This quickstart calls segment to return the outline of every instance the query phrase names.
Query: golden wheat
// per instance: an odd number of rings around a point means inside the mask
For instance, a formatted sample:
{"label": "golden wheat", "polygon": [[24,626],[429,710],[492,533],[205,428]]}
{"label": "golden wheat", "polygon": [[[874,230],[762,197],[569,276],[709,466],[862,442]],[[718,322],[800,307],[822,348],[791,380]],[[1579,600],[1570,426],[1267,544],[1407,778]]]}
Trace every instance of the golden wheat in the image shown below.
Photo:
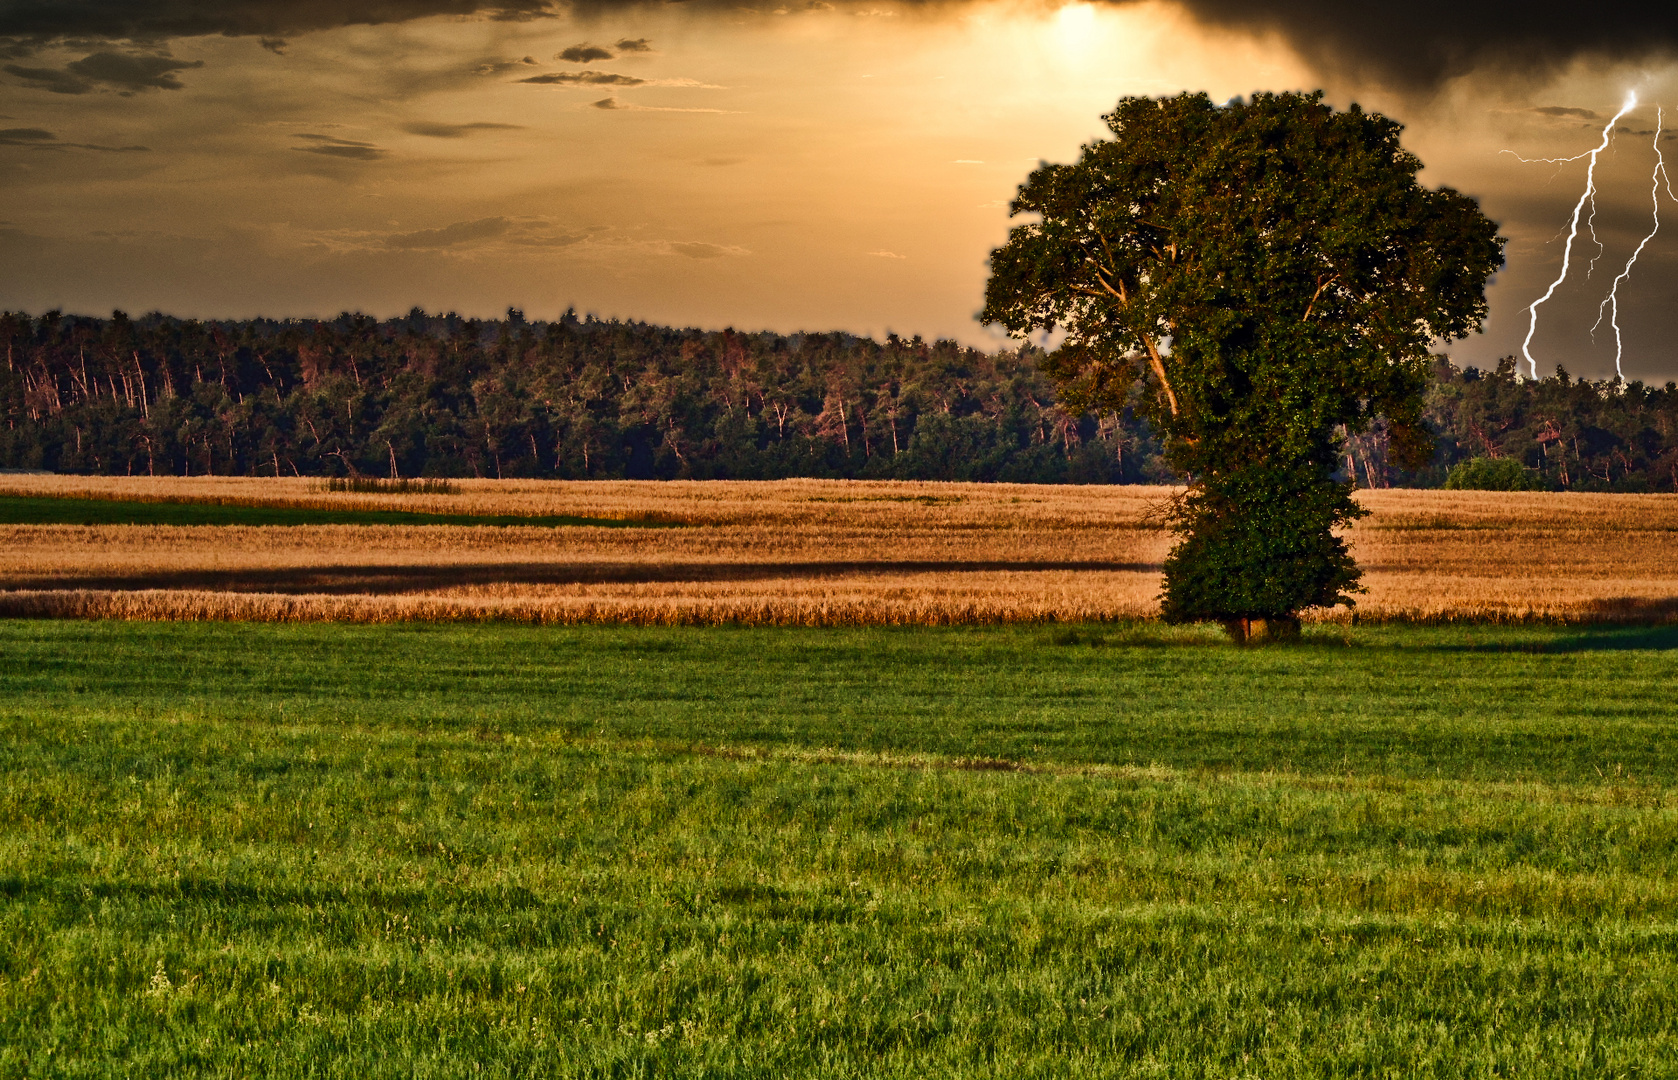
{"label": "golden wheat", "polygon": [[[680,529],[315,526],[298,527],[0,526],[0,614],[136,618],[313,620],[510,619],[534,622],[747,623],[831,625],[1146,619],[1156,613],[1160,563],[1170,544],[1159,520],[1173,489],[825,481],[743,482],[618,482],[460,481],[456,494],[328,492],[316,481],[292,479],[0,476],[0,493],[491,514],[559,515],[675,521],[693,526]],[[1357,609],[1363,619],[1576,621],[1678,618],[1678,496],[1389,491],[1359,493],[1373,515],[1348,531],[1368,588]]]}

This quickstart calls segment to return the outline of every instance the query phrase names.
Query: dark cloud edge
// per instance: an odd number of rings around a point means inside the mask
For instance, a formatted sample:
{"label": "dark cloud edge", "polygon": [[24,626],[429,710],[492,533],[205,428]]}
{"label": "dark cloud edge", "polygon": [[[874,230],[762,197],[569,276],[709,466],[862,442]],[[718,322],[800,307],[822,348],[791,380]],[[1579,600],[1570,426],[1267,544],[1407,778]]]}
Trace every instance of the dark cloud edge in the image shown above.
{"label": "dark cloud edge", "polygon": [[[1494,0],[1466,5],[1459,0],[1386,0],[1349,5],[1340,0],[1174,0],[1199,23],[1208,27],[1282,36],[1327,75],[1360,75],[1396,88],[1425,89],[1485,67],[1529,80],[1542,79],[1574,60],[1669,61],[1678,58],[1678,5],[1648,13],[1648,5],[1615,0],[1585,6],[1548,0]],[[435,16],[474,16],[514,22],[573,14],[587,19],[665,6],[640,0],[275,0],[229,0],[213,5],[189,0],[0,0],[0,38],[36,43],[102,40],[152,41],[208,35],[245,36],[273,39],[346,26],[397,23]],[[966,6],[963,0],[907,0],[898,6],[932,13]],[[688,0],[683,7],[738,13],[738,0]],[[1126,6],[1141,0],[1097,0]],[[847,6],[869,0],[838,0]]]}

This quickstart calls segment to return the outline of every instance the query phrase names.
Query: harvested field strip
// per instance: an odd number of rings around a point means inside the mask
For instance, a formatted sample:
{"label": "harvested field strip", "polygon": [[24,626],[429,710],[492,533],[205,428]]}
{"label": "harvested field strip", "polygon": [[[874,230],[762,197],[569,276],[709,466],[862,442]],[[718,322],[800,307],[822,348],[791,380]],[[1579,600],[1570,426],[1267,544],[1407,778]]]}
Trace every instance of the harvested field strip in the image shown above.
{"label": "harvested field strip", "polygon": [[[730,588],[719,595],[691,585],[646,595],[531,596],[528,588],[508,586],[509,596],[436,595],[392,596],[254,593],[186,590],[0,590],[0,618],[69,618],[177,621],[336,622],[371,624],[411,622],[498,622],[552,625],[861,627],[866,626],[968,626],[1130,623],[1157,619],[1156,583],[1105,590],[1078,583],[1049,595],[1039,588],[1021,587],[1013,595],[998,589],[910,589],[894,581],[886,587],[818,590],[776,589],[772,580],[757,594]],[[1630,597],[1543,606],[1514,598],[1505,603],[1441,601],[1305,612],[1306,623],[1327,626],[1398,624],[1422,626],[1466,624],[1518,625],[1662,625],[1678,622],[1678,599]]]}
{"label": "harvested field strip", "polygon": [[465,590],[485,586],[527,586],[685,584],[932,576],[1064,573],[1094,574],[1109,573],[1158,574],[1158,563],[1003,561],[866,560],[862,561],[738,562],[476,562],[329,564],[299,567],[156,569],[124,574],[59,574],[53,586],[67,590],[152,590],[185,589],[234,592],[349,594],[391,594]]}
{"label": "harvested field strip", "polygon": [[1098,622],[1147,619],[1156,613],[1151,600],[1125,609],[1096,597],[1045,598],[1035,591],[1025,597],[968,597],[933,594],[896,597],[872,591],[858,595],[835,595],[830,591],[807,596],[785,594],[703,596],[684,588],[674,595],[599,597],[584,596],[483,598],[436,596],[294,595],[166,590],[142,591],[0,591],[0,617],[198,621],[395,623],[406,622],[505,622],[543,625],[796,626],[808,627],[941,626]]}
{"label": "harvested field strip", "polygon": [[[186,480],[0,476],[0,489],[173,498],[241,500],[266,507],[283,498],[318,501],[339,511],[453,509],[475,515],[507,513],[684,522],[697,527],[676,529],[356,526],[221,527],[0,525],[0,587],[8,612],[129,618],[404,619],[806,625],[1130,620],[1156,615],[1161,563],[1171,543],[1157,516],[1171,489],[807,481],[766,483],[458,481],[458,494],[320,492],[302,481],[202,478]],[[1678,618],[1678,496],[1376,491],[1358,494],[1374,513],[1346,534],[1366,575],[1357,615],[1374,621],[1657,622]],[[1318,618],[1346,620],[1344,609]]]}
{"label": "harvested field strip", "polygon": [[513,526],[538,527],[589,526],[616,527],[667,527],[666,523],[561,515],[539,516],[448,514],[376,509],[336,508],[164,500],[146,501],[88,498],[10,496],[0,495],[0,525],[86,525],[253,526],[385,525],[390,526]]}

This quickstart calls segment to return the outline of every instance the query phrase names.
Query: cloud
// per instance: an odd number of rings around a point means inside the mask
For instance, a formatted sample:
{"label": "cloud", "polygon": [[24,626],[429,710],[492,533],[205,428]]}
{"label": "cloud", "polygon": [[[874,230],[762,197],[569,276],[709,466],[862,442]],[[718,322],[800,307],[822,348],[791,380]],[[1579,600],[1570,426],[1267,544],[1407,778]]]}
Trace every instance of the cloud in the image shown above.
{"label": "cloud", "polygon": [[1678,53],[1678,6],[1646,5],[1621,0],[1585,5],[1494,0],[1467,4],[1456,0],[1380,0],[1355,4],[1337,0],[1178,0],[1202,25],[1280,34],[1322,68],[1365,76],[1399,89],[1430,90],[1449,78],[1487,67],[1526,77],[1545,77],[1575,58],[1591,57],[1622,61],[1669,58]]}
{"label": "cloud", "polygon": [[101,84],[113,87],[126,96],[149,89],[181,89],[184,85],[174,76],[175,72],[202,67],[204,61],[181,61],[165,55],[120,53],[107,51],[94,53],[67,64],[63,70],[48,68],[29,68],[8,64],[2,70],[24,80],[28,87],[55,93],[76,95],[89,93]]}
{"label": "cloud", "polygon": [[[1577,57],[1630,61],[1678,56],[1678,6],[1637,4],[1623,0],[1587,5],[1490,0],[1466,4],[1458,0],[1371,0],[1353,5],[1341,0],[1175,0],[1203,25],[1244,32],[1279,34],[1324,69],[1360,73],[1399,88],[1426,89],[1485,65],[1540,78]],[[157,40],[208,35],[281,38],[344,26],[385,24],[441,16],[517,21],[551,18],[570,13],[591,16],[628,11],[637,0],[310,0],[0,0],[0,38],[14,39],[7,46],[29,48],[46,41]],[[731,19],[738,14],[738,0],[693,0],[692,5]],[[859,14],[890,14],[894,11],[859,0],[836,7]],[[1115,6],[1130,6],[1143,0],[1107,0]]]}
{"label": "cloud", "polygon": [[180,61],[168,56],[98,52],[66,65],[68,71],[87,80],[109,84],[129,93],[152,89],[179,90],[184,85],[173,76],[175,72],[202,67],[203,61]]}
{"label": "cloud", "polygon": [[616,42],[615,47],[622,53],[646,53],[654,51],[651,45],[651,38],[623,38]]}
{"label": "cloud", "polygon": [[606,49],[585,43],[581,43],[567,48],[556,55],[555,59],[567,62],[578,63],[585,63],[596,60],[608,60],[614,58],[614,54]]}
{"label": "cloud", "polygon": [[520,232],[505,238],[507,242],[518,246],[552,248],[569,247],[589,239],[588,232],[564,234],[527,233]]}
{"label": "cloud", "polygon": [[1550,117],[1565,117],[1592,120],[1601,119],[1595,111],[1581,108],[1553,106],[1531,108],[1532,112]]}
{"label": "cloud", "polygon": [[498,216],[454,223],[441,228],[416,231],[387,237],[385,242],[388,247],[413,250],[450,248],[478,241],[497,238],[506,233],[512,224],[507,218]]}
{"label": "cloud", "polygon": [[868,256],[897,260],[906,260],[908,257],[888,250],[879,250],[866,253]]}
{"label": "cloud", "polygon": [[309,133],[299,133],[294,137],[311,141],[314,145],[294,147],[294,149],[314,154],[351,160],[366,161],[378,160],[388,155],[388,151],[368,142],[342,139],[328,135]]}
{"label": "cloud", "polygon": [[646,106],[623,103],[614,98],[609,97],[591,103],[592,107],[600,110],[619,111],[725,114],[736,114],[736,111],[711,108],[689,108]]}
{"label": "cloud", "polygon": [[258,40],[261,47],[278,55],[284,55],[289,42],[283,38],[263,36]]}
{"label": "cloud", "polygon": [[34,128],[13,128],[9,129],[0,129],[0,145],[19,146],[34,146],[53,142],[57,139],[53,133],[44,129]]}
{"label": "cloud", "polygon": [[60,70],[48,68],[30,68],[9,64],[0,69],[7,73],[23,80],[27,87],[62,94],[84,94],[92,91],[93,83]]}
{"label": "cloud", "polygon": [[697,242],[666,242],[665,247],[672,253],[694,259],[707,260],[736,255],[750,254],[747,250],[739,247],[727,247],[713,244]]}
{"label": "cloud", "polygon": [[521,125],[487,122],[475,122],[455,124],[423,121],[415,121],[401,125],[401,130],[411,134],[436,138],[463,138],[477,131],[498,130],[524,130]]}
{"label": "cloud", "polygon": [[550,73],[516,80],[516,82],[541,85],[590,86],[604,85],[617,86],[640,86],[646,84],[647,80],[619,74],[588,70],[577,72]]}
{"label": "cloud", "polygon": [[537,62],[532,56],[527,56],[514,60],[485,60],[472,68],[472,73],[481,76],[497,74],[524,66],[536,66]]}
{"label": "cloud", "polygon": [[97,144],[62,142],[51,131],[37,128],[0,129],[0,146],[26,147],[39,150],[79,149],[113,153],[148,152],[148,147],[136,145],[116,147]]}
{"label": "cloud", "polygon": [[481,16],[504,22],[557,17],[566,6],[554,0],[214,0],[0,0],[0,38],[153,40],[210,35],[280,37],[347,26],[388,24],[435,16]]}

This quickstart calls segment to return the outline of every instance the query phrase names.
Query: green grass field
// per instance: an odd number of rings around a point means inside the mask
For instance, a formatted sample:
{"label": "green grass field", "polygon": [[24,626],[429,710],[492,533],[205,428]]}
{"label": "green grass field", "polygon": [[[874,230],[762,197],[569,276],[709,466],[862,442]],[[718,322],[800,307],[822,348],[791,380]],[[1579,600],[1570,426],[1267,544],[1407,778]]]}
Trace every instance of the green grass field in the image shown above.
{"label": "green grass field", "polygon": [[571,516],[457,515],[414,512],[227,504],[198,501],[135,501],[19,496],[0,496],[0,525],[106,525],[235,526],[368,525],[542,526],[668,527],[661,523]]}
{"label": "green grass field", "polygon": [[789,630],[0,622],[0,1075],[820,1077],[1678,1076],[1678,629],[1334,628],[1295,646],[1239,651],[1209,633],[1157,629]]}

